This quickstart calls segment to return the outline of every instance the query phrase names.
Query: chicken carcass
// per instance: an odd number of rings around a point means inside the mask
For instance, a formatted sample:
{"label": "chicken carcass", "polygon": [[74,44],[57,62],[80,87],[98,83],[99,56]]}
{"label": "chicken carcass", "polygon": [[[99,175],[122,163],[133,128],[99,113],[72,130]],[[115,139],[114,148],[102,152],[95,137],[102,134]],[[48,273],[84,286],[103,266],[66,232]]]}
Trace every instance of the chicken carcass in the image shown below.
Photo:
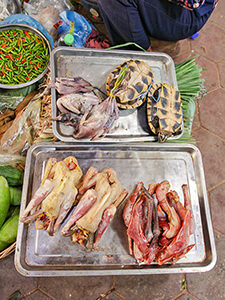
{"label": "chicken carcass", "polygon": [[[95,250],[101,237],[109,225],[115,214],[118,206],[123,201],[127,194],[126,190],[122,189],[121,185],[117,178],[116,173],[112,168],[104,169],[98,173],[94,167],[90,167],[83,179],[82,183],[79,189],[78,200],[80,197],[80,202],[68,221],[61,231],[62,235],[66,235],[73,234],[73,241],[78,241],[82,246],[89,237],[96,233],[96,235],[93,246]],[[95,194],[95,198],[92,202],[90,197],[89,200],[86,196],[91,190]]]}
{"label": "chicken carcass", "polygon": [[54,87],[55,87],[59,94],[63,95],[67,95],[67,94],[83,92],[84,93],[92,91],[94,88],[89,82],[80,77],[76,77],[74,78],[56,78],[56,81],[54,85],[51,86]]}
{"label": "chicken carcass", "polygon": [[85,113],[81,119],[73,135],[75,139],[89,138],[92,140],[100,139],[104,137],[108,133],[109,133],[113,125],[115,120],[119,118],[119,111],[116,102],[115,98],[109,97],[103,101],[99,104],[92,107],[90,111]]}
{"label": "chicken carcass", "polygon": [[21,221],[26,223],[37,217],[36,226],[37,229],[43,229],[48,231],[49,235],[53,235],[57,230],[60,225],[75,202],[76,196],[78,192],[77,187],[80,182],[82,176],[82,172],[75,157],[70,156],[61,161],[57,162],[56,158],[50,158],[47,163],[41,185],[35,193],[21,217]]}

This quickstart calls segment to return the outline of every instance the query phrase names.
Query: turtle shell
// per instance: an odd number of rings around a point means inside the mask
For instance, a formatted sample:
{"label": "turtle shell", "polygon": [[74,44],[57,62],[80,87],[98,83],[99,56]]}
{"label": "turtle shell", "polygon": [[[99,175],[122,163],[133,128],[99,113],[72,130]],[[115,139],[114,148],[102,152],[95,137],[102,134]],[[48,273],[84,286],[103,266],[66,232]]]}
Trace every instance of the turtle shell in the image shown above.
{"label": "turtle shell", "polygon": [[[120,65],[113,71],[109,75],[106,82],[106,86],[107,94],[116,97],[118,107],[125,109],[130,109],[135,108],[139,106],[146,100],[146,96],[151,86],[153,86],[154,79],[152,70],[148,64],[139,60],[133,59],[127,61]],[[119,80],[121,73],[123,73],[122,80]]]}
{"label": "turtle shell", "polygon": [[182,122],[182,106],[180,94],[178,90],[173,86],[169,85],[165,83],[163,84],[159,84],[154,86],[154,90],[148,94],[147,99],[147,115],[148,123],[150,128],[153,133],[158,135],[159,142],[163,142],[170,136],[174,134],[181,128]]}

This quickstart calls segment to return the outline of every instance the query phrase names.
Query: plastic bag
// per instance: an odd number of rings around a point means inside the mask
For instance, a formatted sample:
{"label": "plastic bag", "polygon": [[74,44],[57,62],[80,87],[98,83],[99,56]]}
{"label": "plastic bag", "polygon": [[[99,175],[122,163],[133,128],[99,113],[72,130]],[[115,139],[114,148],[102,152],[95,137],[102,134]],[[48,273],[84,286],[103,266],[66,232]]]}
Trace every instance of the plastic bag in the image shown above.
{"label": "plastic bag", "polygon": [[77,47],[81,48],[85,47],[86,40],[87,38],[91,33],[94,28],[83,16],[73,11],[63,11],[60,15],[61,22],[58,28],[58,34],[62,36],[70,32],[73,35],[74,39],[74,46]]}
{"label": "plastic bag", "polygon": [[0,93],[0,112],[2,112],[6,109],[8,108],[11,109],[15,109],[17,106],[24,98],[23,96],[9,96],[1,95]]}
{"label": "plastic bag", "polygon": [[12,14],[20,13],[21,12],[21,8],[20,1],[18,0],[1,0],[0,3],[0,20],[3,20],[8,17]]}
{"label": "plastic bag", "polygon": [[25,161],[25,157],[18,154],[11,154],[2,152],[2,154],[0,151],[0,166],[15,164],[20,163],[24,163]]}
{"label": "plastic bag", "polygon": [[39,121],[40,110],[41,106],[41,102],[37,99],[36,101],[30,102],[26,108],[18,115],[11,126],[4,134],[1,139],[1,152],[6,152],[12,154],[22,153],[24,151],[28,149],[31,144],[33,140],[33,129]]}
{"label": "plastic bag", "polygon": [[54,44],[52,36],[48,33],[43,25],[39,22],[33,18],[27,15],[21,14],[14,14],[16,15],[12,15],[4,20],[5,21],[0,22],[0,25],[7,24],[12,24],[16,23],[25,24],[32,26],[41,31],[46,37],[49,41],[52,47],[53,48],[54,48]]}
{"label": "plastic bag", "polygon": [[23,5],[24,12],[31,16],[38,15],[44,9],[50,6],[51,6],[58,10],[60,14],[63,10],[72,10],[73,8],[73,6],[69,0],[29,0],[29,2],[24,2]]}
{"label": "plastic bag", "polygon": [[30,14],[30,16],[31,16],[42,24],[48,32],[53,38],[54,41],[56,41],[58,37],[57,29],[55,25],[56,24],[57,24],[59,20],[59,16],[60,10],[52,6],[48,6],[45,8],[41,9],[39,13],[37,14]]}

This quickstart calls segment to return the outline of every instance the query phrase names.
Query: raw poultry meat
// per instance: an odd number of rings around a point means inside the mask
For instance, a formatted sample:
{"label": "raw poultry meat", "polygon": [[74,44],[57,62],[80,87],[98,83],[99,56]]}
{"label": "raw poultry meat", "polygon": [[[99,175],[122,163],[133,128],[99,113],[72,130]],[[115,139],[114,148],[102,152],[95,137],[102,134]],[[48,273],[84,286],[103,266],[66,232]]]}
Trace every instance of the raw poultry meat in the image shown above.
{"label": "raw poultry meat", "polygon": [[[72,234],[73,243],[77,241],[82,245],[89,243],[89,247],[96,249],[101,237],[111,222],[116,212],[117,208],[127,195],[127,191],[122,188],[115,171],[111,168],[104,169],[99,173],[96,168],[91,166],[83,178],[82,182],[79,189],[78,199],[81,199],[68,221],[62,229],[61,234],[65,236]],[[93,238],[94,234],[96,234],[95,241]]]}
{"label": "raw poultry meat", "polygon": [[77,188],[83,174],[75,157],[70,156],[61,161],[57,162],[56,158],[50,158],[47,163],[41,184],[33,196],[24,212],[22,213],[21,220],[23,222],[28,222],[37,217],[36,226],[37,229],[43,229],[48,231],[49,235],[53,235],[55,233],[62,222],[75,202],[76,196],[78,192]]}
{"label": "raw poultry meat", "polygon": [[93,140],[100,139],[110,132],[113,126],[114,122],[119,116],[119,109],[118,109],[115,97],[102,98],[99,93],[104,94],[97,87],[93,87],[89,82],[80,77],[75,78],[56,78],[55,84],[53,85],[61,96],[57,99],[57,106],[61,114],[51,120],[63,122],[66,125],[74,127],[73,137],[76,139],[83,139],[85,138]]}
{"label": "raw poultry meat", "polygon": [[182,188],[184,196],[184,207],[180,200],[180,199],[176,191],[170,191],[170,185],[168,181],[163,181],[160,183],[154,184],[150,184],[147,191],[141,182],[138,183],[134,191],[129,198],[125,206],[123,213],[124,222],[127,227],[129,253],[134,256],[139,263],[148,264],[155,260],[160,265],[161,265],[167,262],[174,263],[190,251],[195,245],[189,245],[190,241],[190,235],[194,233],[194,219],[192,214],[190,198],[189,197],[187,185],[183,185]]}
{"label": "raw poultry meat", "polygon": [[58,93],[62,95],[64,95],[81,92],[85,93],[88,92],[92,91],[94,89],[91,84],[87,81],[80,77],[77,77],[73,78],[56,78],[56,80],[55,84],[52,85],[52,87],[55,87]]}
{"label": "raw poultry meat", "polygon": [[117,106],[115,98],[109,97],[97,105],[93,106],[91,110],[85,113],[81,119],[78,126],[76,127],[73,135],[75,139],[89,138],[92,140],[100,139],[104,137],[108,133],[109,133],[113,125],[115,120],[119,118],[119,110]]}

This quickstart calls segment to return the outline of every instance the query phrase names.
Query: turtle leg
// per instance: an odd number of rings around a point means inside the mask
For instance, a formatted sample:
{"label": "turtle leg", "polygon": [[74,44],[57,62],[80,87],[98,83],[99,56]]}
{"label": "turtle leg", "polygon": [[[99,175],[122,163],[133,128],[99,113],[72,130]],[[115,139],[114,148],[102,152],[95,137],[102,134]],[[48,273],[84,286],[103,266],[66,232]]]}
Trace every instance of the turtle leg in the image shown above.
{"label": "turtle leg", "polygon": [[161,143],[165,142],[171,135],[172,137],[172,133],[167,131],[159,130],[158,133],[158,141]]}
{"label": "turtle leg", "polygon": [[161,83],[157,83],[159,84],[155,84],[149,89],[148,96],[149,97],[154,97],[155,99],[154,94],[162,85]]}

